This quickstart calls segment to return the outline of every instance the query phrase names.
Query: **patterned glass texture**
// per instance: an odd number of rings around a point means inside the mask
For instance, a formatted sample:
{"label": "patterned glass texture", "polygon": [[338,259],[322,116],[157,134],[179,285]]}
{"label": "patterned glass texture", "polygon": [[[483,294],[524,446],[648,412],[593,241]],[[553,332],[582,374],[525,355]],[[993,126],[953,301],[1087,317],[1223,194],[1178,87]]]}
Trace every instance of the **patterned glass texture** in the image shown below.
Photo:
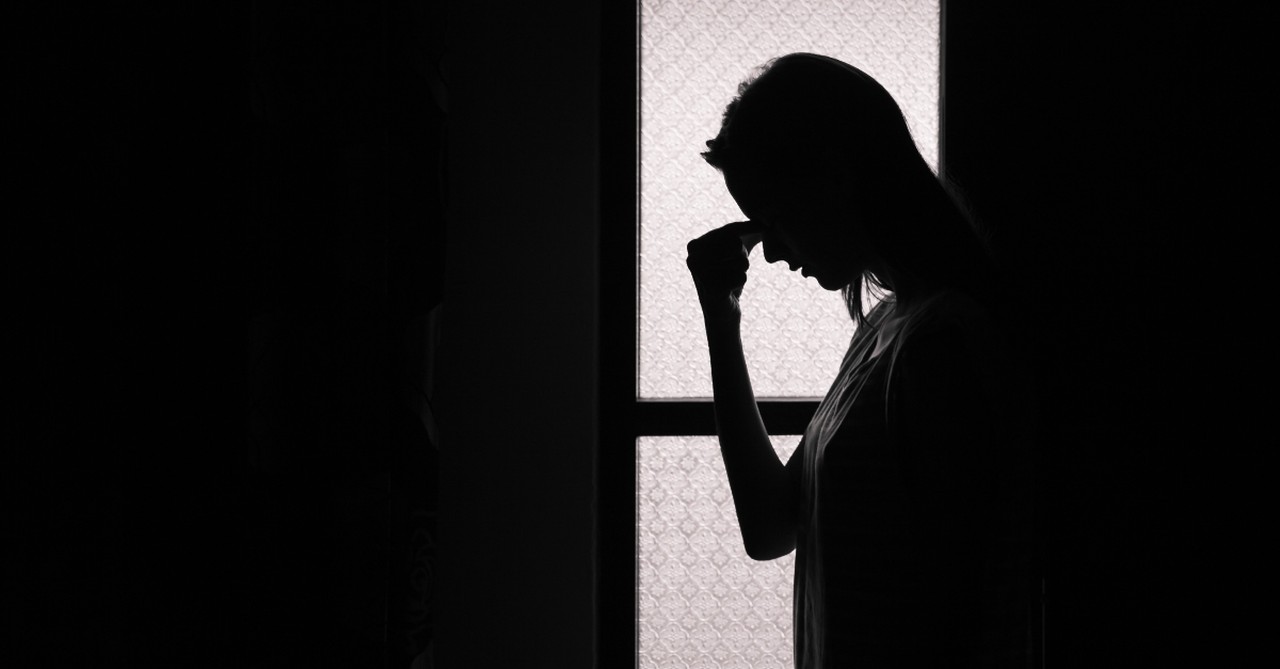
{"label": "patterned glass texture", "polygon": [[[643,0],[641,10],[641,212],[639,397],[650,398],[708,397],[711,393],[710,373],[702,322],[693,285],[684,263],[686,242],[717,226],[744,218],[725,189],[720,175],[699,157],[706,141],[717,134],[723,108],[734,96],[738,83],[771,58],[800,50],[830,55],[861,68],[881,82],[902,107],[923,155],[936,167],[938,102],[939,0],[758,0]],[[834,377],[854,329],[838,293],[824,291],[815,281],[787,271],[783,263],[768,265],[756,248],[743,297],[743,339],[754,387],[758,397],[814,397],[824,395]]]}
{"label": "patterned glass texture", "polygon": [[[789,669],[793,666],[792,637],[792,586],[793,554],[768,562],[755,562],[745,554],[717,440],[713,437],[643,437],[638,439],[639,531],[639,669],[736,668]],[[774,448],[785,462],[798,445],[800,436],[773,437]]]}

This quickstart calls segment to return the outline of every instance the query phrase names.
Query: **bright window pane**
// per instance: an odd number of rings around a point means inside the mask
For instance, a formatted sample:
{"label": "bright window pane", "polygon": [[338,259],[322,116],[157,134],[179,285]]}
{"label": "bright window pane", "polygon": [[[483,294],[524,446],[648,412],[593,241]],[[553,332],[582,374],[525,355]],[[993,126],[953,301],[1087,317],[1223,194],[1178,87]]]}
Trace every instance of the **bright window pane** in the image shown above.
{"label": "bright window pane", "polygon": [[[792,555],[768,562],[755,562],[745,554],[723,465],[715,437],[643,437],[638,440],[639,593],[639,666],[643,669],[663,667],[738,667],[791,669],[792,663]],[[798,445],[799,436],[773,437],[774,448],[785,461]]]}
{"label": "bright window pane", "polygon": [[[686,242],[718,225],[744,218],[725,190],[719,174],[698,156],[706,141],[717,133],[723,107],[732,99],[739,81],[770,58],[797,51],[819,52],[849,62],[879,79],[901,104],[924,156],[936,166],[938,74],[938,0],[869,1],[777,0],[769,1],[641,0],[641,223],[639,396],[646,398],[710,397],[711,389],[705,339],[693,285],[684,264]],[[832,381],[853,330],[838,293],[825,292],[813,281],[763,261],[757,248],[744,295],[743,339],[755,389],[759,397],[814,397],[823,395]]]}

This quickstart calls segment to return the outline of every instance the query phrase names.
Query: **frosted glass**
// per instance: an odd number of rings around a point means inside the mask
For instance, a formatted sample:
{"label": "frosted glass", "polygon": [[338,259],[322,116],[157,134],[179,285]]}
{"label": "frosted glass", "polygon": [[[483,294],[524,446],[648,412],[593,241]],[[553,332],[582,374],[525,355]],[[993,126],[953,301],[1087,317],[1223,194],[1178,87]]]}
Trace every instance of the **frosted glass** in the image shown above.
{"label": "frosted glass", "polygon": [[[722,110],[732,98],[740,81],[769,58],[804,50],[833,56],[863,69],[884,84],[902,107],[923,155],[936,167],[938,84],[938,0],[898,0],[877,2],[688,0],[643,0],[641,8],[641,149],[639,396],[647,398],[710,397],[711,388],[705,338],[693,284],[684,265],[686,242],[715,227],[744,218],[725,189],[718,172],[704,163],[699,153],[718,131]],[[853,329],[838,293],[823,291],[816,282],[765,262],[756,248],[743,297],[743,338],[755,390],[759,397],[815,397],[823,395],[834,378]]]}
{"label": "frosted glass", "polygon": [[[793,554],[767,563],[754,561],[745,554],[717,440],[713,437],[642,437],[638,439],[638,623],[640,668],[792,668],[792,598]],[[798,445],[800,436],[773,437],[774,448],[785,461]]]}

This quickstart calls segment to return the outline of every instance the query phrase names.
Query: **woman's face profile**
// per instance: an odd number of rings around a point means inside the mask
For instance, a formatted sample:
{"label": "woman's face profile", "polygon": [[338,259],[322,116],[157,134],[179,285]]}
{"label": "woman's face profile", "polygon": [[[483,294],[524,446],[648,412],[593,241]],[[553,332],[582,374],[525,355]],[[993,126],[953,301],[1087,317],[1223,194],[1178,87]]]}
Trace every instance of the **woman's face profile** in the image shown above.
{"label": "woman's face profile", "polygon": [[723,174],[727,188],[742,211],[749,219],[765,226],[761,242],[765,260],[771,263],[784,261],[791,270],[816,279],[825,290],[838,290],[849,284],[868,268],[862,257],[865,250],[856,238],[857,218],[832,180],[818,179],[806,184],[783,184],[782,180],[769,178],[767,171],[740,165],[724,167]]}

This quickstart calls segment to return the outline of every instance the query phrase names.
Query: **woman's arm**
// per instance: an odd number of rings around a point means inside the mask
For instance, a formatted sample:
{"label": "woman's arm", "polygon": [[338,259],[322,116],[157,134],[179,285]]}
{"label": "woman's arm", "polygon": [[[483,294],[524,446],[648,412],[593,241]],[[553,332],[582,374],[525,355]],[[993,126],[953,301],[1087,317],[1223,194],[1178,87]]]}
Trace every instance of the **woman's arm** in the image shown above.
{"label": "woman's arm", "polygon": [[785,555],[794,549],[796,537],[796,491],[795,481],[774,450],[759,413],[746,365],[740,334],[741,313],[738,300],[746,278],[747,254],[758,239],[758,226],[748,223],[733,223],[713,231],[689,243],[688,265],[694,277],[703,311],[711,362],[714,403],[720,446],[747,554],[755,560],[769,560]]}

